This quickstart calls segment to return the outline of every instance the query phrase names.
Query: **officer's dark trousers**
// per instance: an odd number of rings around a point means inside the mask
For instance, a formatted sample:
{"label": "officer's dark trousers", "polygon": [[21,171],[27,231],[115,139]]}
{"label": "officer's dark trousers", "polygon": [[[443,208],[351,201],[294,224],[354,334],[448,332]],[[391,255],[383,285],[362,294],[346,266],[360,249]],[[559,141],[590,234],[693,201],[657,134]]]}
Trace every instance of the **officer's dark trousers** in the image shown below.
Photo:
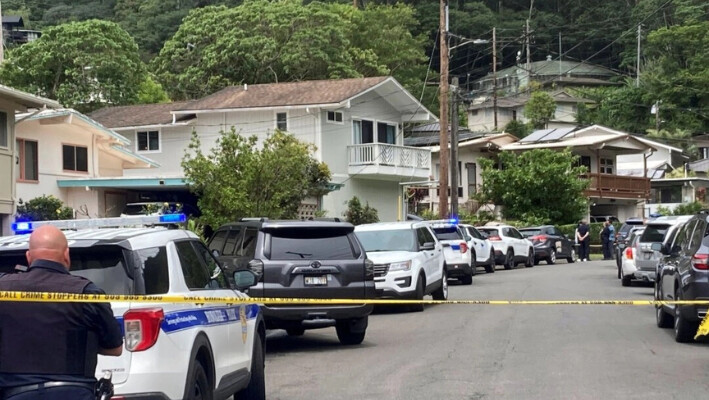
{"label": "officer's dark trousers", "polygon": [[79,387],[54,387],[52,388],[41,388],[37,390],[25,392],[9,397],[2,397],[2,400],[95,400],[95,395],[91,389]]}

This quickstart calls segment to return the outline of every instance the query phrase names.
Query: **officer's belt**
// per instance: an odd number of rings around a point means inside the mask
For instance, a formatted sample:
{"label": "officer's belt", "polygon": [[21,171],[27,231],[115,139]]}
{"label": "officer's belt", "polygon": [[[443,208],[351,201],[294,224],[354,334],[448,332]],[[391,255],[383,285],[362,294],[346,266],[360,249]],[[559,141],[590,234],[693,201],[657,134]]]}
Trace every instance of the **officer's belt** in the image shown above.
{"label": "officer's belt", "polygon": [[46,389],[60,387],[76,387],[85,388],[94,392],[96,385],[92,383],[74,382],[66,381],[51,381],[42,383],[19,386],[3,389],[2,394],[2,399],[6,399],[26,392],[41,390],[42,388]]}

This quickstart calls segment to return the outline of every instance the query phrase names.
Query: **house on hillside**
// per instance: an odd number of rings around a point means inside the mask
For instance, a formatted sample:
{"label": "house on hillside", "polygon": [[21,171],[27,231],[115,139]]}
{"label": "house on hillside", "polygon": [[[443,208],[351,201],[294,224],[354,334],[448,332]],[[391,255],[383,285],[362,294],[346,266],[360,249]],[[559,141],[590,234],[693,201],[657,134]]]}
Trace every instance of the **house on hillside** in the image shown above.
{"label": "house on hillside", "polygon": [[[497,88],[498,96],[503,97],[519,94],[525,91],[529,86],[531,82],[536,82],[543,88],[550,90],[560,90],[571,87],[589,87],[618,85],[611,80],[621,75],[605,67],[584,62],[553,60],[549,55],[545,61],[531,62],[528,69],[525,63],[497,71]],[[473,103],[479,103],[491,98],[495,84],[495,76],[490,72],[488,75],[473,82],[471,89],[470,97]]]}
{"label": "house on hillside", "polygon": [[12,234],[10,227],[16,208],[17,195],[15,178],[18,165],[16,158],[17,150],[15,136],[16,127],[15,114],[19,112],[27,112],[32,109],[55,108],[62,107],[58,102],[0,85],[0,236]]}
{"label": "house on hillside", "polygon": [[[458,185],[450,185],[457,188],[459,199],[459,209],[471,213],[477,212],[480,205],[475,202],[472,198],[478,191],[482,183],[479,162],[479,158],[494,158],[502,147],[518,140],[516,136],[506,133],[493,134],[482,132],[472,132],[468,130],[461,130],[458,134]],[[440,124],[434,123],[419,126],[413,129],[411,136],[405,139],[404,143],[409,146],[416,146],[426,148],[431,151],[432,181],[437,182],[439,178],[440,164]],[[421,212],[424,208],[436,212],[439,206],[438,185],[422,185],[417,201],[418,209],[410,209],[409,212]]]}
{"label": "house on hillside", "polygon": [[132,142],[119,134],[106,128],[90,118],[72,109],[54,109],[17,115],[15,124],[17,148],[16,152],[17,166],[14,174],[17,185],[17,198],[26,201],[45,195],[53,195],[75,210],[75,218],[90,218],[119,216],[128,199],[125,192],[108,187],[96,188],[90,183],[107,179],[122,179],[125,170],[133,168],[154,168],[160,165],[146,157],[134,153],[130,148]]}
{"label": "house on hillside", "polygon": [[[521,152],[535,149],[570,150],[579,157],[579,163],[587,168],[588,172],[582,177],[590,180],[590,184],[585,193],[589,200],[589,215],[613,215],[622,220],[632,217],[646,216],[645,204],[650,198],[650,180],[645,173],[639,176],[623,176],[618,174],[618,157],[622,155],[644,155],[644,161],[657,149],[647,142],[627,133],[614,130],[598,125],[583,128],[574,127],[568,128],[538,130],[517,142],[502,146],[503,151]],[[647,165],[643,163],[643,171],[647,170]]]}
{"label": "house on hillside", "polygon": [[[331,217],[342,217],[348,200],[355,196],[377,209],[381,220],[390,221],[400,218],[401,182],[429,179],[431,150],[403,145],[403,123],[436,120],[435,116],[392,77],[363,78],[233,86],[192,102],[108,108],[91,113],[92,118],[128,137],[137,146],[134,150],[139,154],[147,153],[162,166],[153,170],[135,170],[126,172],[136,181],[148,185],[162,182],[164,187],[170,186],[173,192],[188,193],[180,163],[193,129],[199,135],[204,152],[213,147],[220,133],[233,127],[242,135],[256,135],[260,142],[276,129],[289,132],[302,141],[316,144],[315,158],[327,164],[332,174],[329,194],[302,205],[302,216],[313,215],[316,210],[323,210]],[[140,193],[140,187],[126,185],[125,189]]]}
{"label": "house on hillside", "polygon": [[28,43],[37,39],[41,36],[42,32],[37,30],[23,29],[25,28],[24,19],[20,16],[11,16],[2,16],[2,23],[3,39],[5,46],[10,47],[16,45],[20,45]]}
{"label": "house on hillside", "polygon": [[[547,125],[549,129],[577,126],[576,120],[579,104],[593,104],[592,100],[574,96],[563,90],[550,93],[556,103],[556,109],[554,115]],[[497,99],[497,130],[502,131],[507,124],[512,121],[529,122],[524,113],[525,106],[530,97],[526,94]],[[490,132],[494,130],[495,124],[495,107],[492,99],[488,99],[480,103],[470,105],[467,110],[468,120],[468,129],[475,131],[483,131]]]}

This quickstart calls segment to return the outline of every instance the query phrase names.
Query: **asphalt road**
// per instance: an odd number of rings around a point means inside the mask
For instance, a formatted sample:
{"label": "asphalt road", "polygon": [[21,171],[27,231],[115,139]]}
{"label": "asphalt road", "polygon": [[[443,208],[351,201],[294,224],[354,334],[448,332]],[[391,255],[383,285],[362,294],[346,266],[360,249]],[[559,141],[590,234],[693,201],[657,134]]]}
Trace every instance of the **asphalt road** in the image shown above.
{"label": "asphalt road", "polygon": [[[437,305],[428,307],[421,314],[382,310],[371,316],[365,341],[361,346],[343,347],[338,343],[334,328],[307,331],[303,337],[287,337],[283,331],[270,331],[267,344],[266,367],[267,396],[269,400],[418,399],[545,399],[705,399],[709,392],[709,344],[677,344],[670,330],[656,328],[653,308],[649,306],[497,306]],[[472,286],[451,285],[449,299],[577,300],[622,299],[652,299],[652,286],[635,283],[630,287],[621,287],[613,261],[595,261],[572,264],[543,265],[506,271],[499,266],[495,274],[477,273]]]}

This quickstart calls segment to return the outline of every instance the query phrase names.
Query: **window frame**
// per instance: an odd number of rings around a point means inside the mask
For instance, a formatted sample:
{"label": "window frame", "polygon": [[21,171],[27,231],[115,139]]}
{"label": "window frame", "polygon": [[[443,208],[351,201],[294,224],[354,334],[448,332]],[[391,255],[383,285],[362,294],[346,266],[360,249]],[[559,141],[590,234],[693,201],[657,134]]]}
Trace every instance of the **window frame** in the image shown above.
{"label": "window frame", "polygon": [[[158,129],[135,130],[135,149],[136,153],[146,154],[153,153],[162,153],[162,136],[161,129],[157,128]],[[157,134],[158,147],[156,150],[150,149],[150,133],[154,133],[153,132]],[[138,136],[142,133],[146,134],[146,140],[147,150],[140,150],[139,145],[140,141]]]}
{"label": "window frame", "polygon": [[[85,174],[89,173],[90,166],[89,157],[89,148],[88,146],[69,143],[62,143],[62,171],[67,172]],[[74,163],[75,169],[65,169],[64,166],[64,147],[74,147]],[[81,170],[77,169],[77,155],[76,148],[81,148],[86,149],[87,154],[86,167],[86,171]]]}
{"label": "window frame", "polygon": [[[356,145],[368,144],[375,145],[373,144],[391,145],[396,146],[400,145],[399,140],[400,133],[399,124],[390,120],[380,120],[353,116],[351,119],[352,122],[351,127],[351,137],[352,143]],[[379,124],[383,124],[394,127],[394,143],[379,142]],[[362,142],[362,123],[366,121],[372,124],[372,142]],[[357,137],[357,133],[355,129],[355,124],[360,123],[359,138]]]}
{"label": "window frame", "polygon": [[[16,138],[16,143],[18,155],[19,168],[18,169],[19,175],[16,182],[27,183],[39,183],[38,159],[39,157],[39,142],[36,140],[32,140],[21,138]],[[36,175],[36,179],[26,179],[25,162],[25,152],[26,150],[25,145],[27,142],[31,142],[35,144],[35,151],[34,168]]]}
{"label": "window frame", "polygon": [[[340,111],[328,110],[325,111],[326,115],[326,122],[328,123],[340,125],[344,125],[344,113]],[[330,119],[330,113],[333,113],[333,118],[335,119]],[[340,117],[340,121],[337,121],[337,115],[341,116]]]}
{"label": "window frame", "polygon": [[9,149],[11,144],[10,139],[10,124],[9,117],[10,113],[4,109],[0,109],[0,115],[5,116],[0,118],[0,122],[4,117],[5,123],[0,125],[0,148]]}
{"label": "window frame", "polygon": [[607,158],[601,157],[599,159],[599,163],[598,170],[599,168],[599,173],[613,175],[615,170],[616,165],[615,164],[615,160],[611,158]]}
{"label": "window frame", "polygon": [[[286,109],[286,111],[275,111],[274,114],[274,129],[276,129],[284,132],[288,132],[289,130],[288,129],[289,113]],[[285,129],[281,129],[279,126],[279,115],[285,115]]]}

